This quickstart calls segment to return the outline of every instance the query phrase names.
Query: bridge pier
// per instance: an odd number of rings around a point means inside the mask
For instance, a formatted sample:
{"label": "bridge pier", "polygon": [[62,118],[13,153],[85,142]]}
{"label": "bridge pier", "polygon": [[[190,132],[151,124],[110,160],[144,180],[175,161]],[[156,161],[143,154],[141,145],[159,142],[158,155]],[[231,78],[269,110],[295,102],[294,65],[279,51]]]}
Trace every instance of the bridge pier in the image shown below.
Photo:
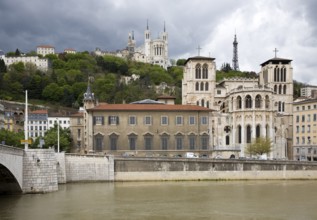
{"label": "bridge pier", "polygon": [[24,151],[23,162],[23,180],[22,189],[23,193],[43,193],[57,191],[58,189],[57,166],[57,161],[55,153],[53,149],[29,149]]}

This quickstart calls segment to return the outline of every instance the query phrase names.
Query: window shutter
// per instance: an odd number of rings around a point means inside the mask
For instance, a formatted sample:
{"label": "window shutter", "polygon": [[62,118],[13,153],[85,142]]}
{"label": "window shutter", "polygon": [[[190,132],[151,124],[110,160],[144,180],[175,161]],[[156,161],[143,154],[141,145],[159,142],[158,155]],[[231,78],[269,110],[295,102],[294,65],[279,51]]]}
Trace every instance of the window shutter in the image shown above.
{"label": "window shutter", "polygon": [[117,124],[119,124],[119,117],[117,115],[116,120],[117,118]]}
{"label": "window shutter", "polygon": [[102,116],[102,125],[104,125],[104,116]]}
{"label": "window shutter", "polygon": [[111,116],[108,116],[108,123],[110,126],[111,120]]}
{"label": "window shutter", "polygon": [[96,125],[96,118],[97,117],[93,116],[93,125]]}

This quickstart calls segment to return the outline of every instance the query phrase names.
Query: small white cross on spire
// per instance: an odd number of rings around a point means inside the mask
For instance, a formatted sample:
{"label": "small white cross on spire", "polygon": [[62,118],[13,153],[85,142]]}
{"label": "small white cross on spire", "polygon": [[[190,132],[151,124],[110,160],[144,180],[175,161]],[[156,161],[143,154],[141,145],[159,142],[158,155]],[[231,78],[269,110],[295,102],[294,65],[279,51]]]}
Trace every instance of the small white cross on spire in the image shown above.
{"label": "small white cross on spire", "polygon": [[199,44],[197,48],[196,48],[198,51],[198,56],[200,56],[200,50],[202,49]]}
{"label": "small white cross on spire", "polygon": [[273,51],[275,54],[275,59],[277,57],[277,53],[278,51],[276,47]]}

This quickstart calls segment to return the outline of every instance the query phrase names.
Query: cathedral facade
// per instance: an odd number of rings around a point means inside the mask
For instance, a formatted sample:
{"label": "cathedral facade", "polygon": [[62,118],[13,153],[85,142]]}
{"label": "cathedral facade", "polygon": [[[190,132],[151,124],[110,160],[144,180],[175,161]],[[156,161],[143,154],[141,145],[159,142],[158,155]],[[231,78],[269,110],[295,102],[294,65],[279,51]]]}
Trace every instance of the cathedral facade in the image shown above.
{"label": "cathedral facade", "polygon": [[246,155],[245,150],[248,144],[251,144],[254,139],[258,137],[267,137],[271,139],[273,146],[269,158],[291,158],[292,132],[292,113],[293,91],[293,69],[291,65],[291,60],[280,58],[273,58],[261,64],[261,70],[258,78],[232,78],[216,83],[216,66],[214,58],[197,56],[188,59],[185,64],[182,86],[182,105],[197,105],[209,108],[214,110],[210,117],[210,145],[214,152],[221,157],[225,158],[232,153],[238,153],[240,157],[250,157],[253,155]]}
{"label": "cathedral facade", "polygon": [[125,49],[114,52],[104,52],[97,48],[96,47],[95,54],[100,56],[105,55],[113,55],[115,56],[133,60],[134,61],[152,64],[154,65],[158,65],[165,69],[169,66],[171,66],[169,58],[168,49],[168,34],[166,30],[165,23],[164,24],[163,32],[160,33],[157,38],[153,38],[148,23],[144,32],[144,44],[137,46],[133,31],[128,34],[128,41],[127,46]]}

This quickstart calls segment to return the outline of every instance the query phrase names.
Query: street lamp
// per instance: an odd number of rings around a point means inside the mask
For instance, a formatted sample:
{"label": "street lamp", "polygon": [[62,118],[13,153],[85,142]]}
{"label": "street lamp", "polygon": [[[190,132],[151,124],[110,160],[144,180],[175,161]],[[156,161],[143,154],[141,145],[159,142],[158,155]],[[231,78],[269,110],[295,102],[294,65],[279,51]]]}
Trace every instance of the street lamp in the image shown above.
{"label": "street lamp", "polygon": [[58,141],[57,146],[57,151],[59,154],[60,150],[60,140],[59,125],[59,120],[60,119],[56,118],[57,122],[57,143]]}

